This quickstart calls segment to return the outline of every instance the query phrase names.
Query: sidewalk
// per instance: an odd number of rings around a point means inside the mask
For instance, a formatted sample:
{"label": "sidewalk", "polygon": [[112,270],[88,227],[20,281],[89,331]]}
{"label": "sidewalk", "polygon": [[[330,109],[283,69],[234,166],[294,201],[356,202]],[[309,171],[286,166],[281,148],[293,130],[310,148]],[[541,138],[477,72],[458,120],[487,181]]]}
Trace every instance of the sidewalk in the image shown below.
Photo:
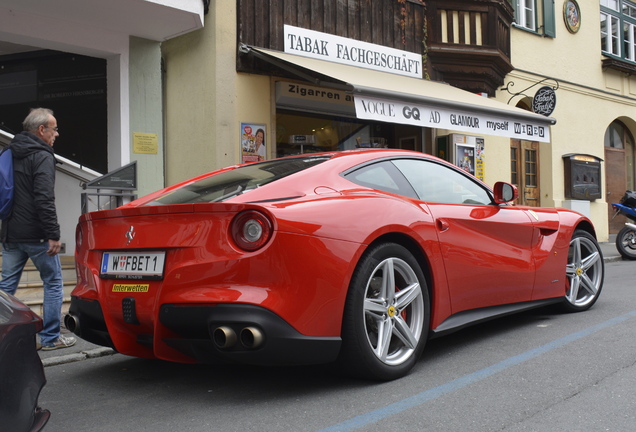
{"label": "sidewalk", "polygon": [[98,346],[84,340],[73,334],[62,325],[61,334],[65,336],[72,336],[77,339],[77,343],[72,347],[49,351],[45,351],[39,350],[38,352],[44,366],[53,366],[61,364],[65,364],[114,354],[114,350],[110,348]]}
{"label": "sidewalk", "polygon": [[[86,341],[71,334],[64,326],[61,334],[75,336],[78,342],[72,347],[51,351],[38,351],[45,367],[85,360],[88,359],[111,355],[116,353],[113,349],[99,346]],[[599,244],[606,263],[610,262],[621,261],[622,259],[616,248],[613,235],[609,241]]]}

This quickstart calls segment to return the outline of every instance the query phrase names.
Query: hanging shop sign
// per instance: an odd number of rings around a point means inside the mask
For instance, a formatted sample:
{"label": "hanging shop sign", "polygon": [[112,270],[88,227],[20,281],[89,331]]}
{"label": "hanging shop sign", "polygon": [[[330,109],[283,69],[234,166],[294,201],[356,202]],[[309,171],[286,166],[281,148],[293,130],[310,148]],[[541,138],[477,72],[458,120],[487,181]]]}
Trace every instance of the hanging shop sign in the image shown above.
{"label": "hanging shop sign", "polygon": [[359,96],[354,97],[357,118],[425,127],[461,131],[476,135],[491,135],[543,142],[550,142],[550,128],[544,124],[530,120],[513,120],[508,117],[494,114],[475,112],[447,107],[404,102],[393,100]]}
{"label": "hanging shop sign", "polygon": [[418,78],[422,78],[422,56],[419,54],[329,34],[292,26],[284,25],[285,52],[292,54],[385,72]]}
{"label": "hanging shop sign", "polygon": [[554,110],[556,105],[556,94],[553,88],[548,86],[544,86],[539,89],[536,93],[533,99],[532,104],[532,111],[535,113],[546,116],[550,116]]}

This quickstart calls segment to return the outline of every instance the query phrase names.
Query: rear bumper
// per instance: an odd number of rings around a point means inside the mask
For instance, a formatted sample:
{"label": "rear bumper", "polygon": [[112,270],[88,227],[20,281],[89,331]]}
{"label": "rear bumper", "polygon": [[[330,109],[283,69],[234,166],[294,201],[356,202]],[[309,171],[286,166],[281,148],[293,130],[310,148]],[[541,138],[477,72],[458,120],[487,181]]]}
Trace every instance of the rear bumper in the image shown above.
{"label": "rear bumper", "polygon": [[106,347],[115,348],[107,329],[101,306],[97,300],[88,300],[74,296],[71,299],[71,304],[69,308],[69,315],[73,316],[81,324],[71,329],[65,318],[66,327],[73,331],[76,335],[89,342]]}
{"label": "rear bumper", "polygon": [[[296,365],[328,363],[336,360],[342,340],[338,337],[313,337],[302,335],[275,313],[259,306],[244,304],[195,305],[165,304],[161,306],[154,335],[135,334],[135,320],[127,316],[128,340],[121,343],[109,333],[98,301],[73,297],[69,313],[77,318],[80,323],[76,332],[80,337],[94,343],[115,348],[125,346],[134,340],[137,344],[156,353],[156,357],[166,360],[183,361],[179,358],[166,358],[166,353],[175,350],[196,362],[209,364],[234,363],[261,365]],[[221,327],[226,334],[235,335],[220,342],[217,336]],[[244,338],[247,329],[249,336],[258,335],[257,340],[252,337]],[[136,355],[125,350],[120,350],[123,354]]]}

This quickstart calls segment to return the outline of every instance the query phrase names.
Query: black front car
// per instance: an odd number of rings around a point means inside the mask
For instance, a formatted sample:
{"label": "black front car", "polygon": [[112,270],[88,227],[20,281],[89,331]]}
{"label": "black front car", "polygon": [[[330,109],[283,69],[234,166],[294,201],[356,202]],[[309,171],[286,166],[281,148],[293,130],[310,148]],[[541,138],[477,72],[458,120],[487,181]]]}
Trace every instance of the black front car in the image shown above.
{"label": "black front car", "polygon": [[0,427],[1,431],[21,432],[42,430],[50,416],[49,411],[38,408],[38,399],[41,391],[46,382],[43,365],[36,349],[36,333],[42,329],[42,320],[26,306],[14,297],[0,290]]}

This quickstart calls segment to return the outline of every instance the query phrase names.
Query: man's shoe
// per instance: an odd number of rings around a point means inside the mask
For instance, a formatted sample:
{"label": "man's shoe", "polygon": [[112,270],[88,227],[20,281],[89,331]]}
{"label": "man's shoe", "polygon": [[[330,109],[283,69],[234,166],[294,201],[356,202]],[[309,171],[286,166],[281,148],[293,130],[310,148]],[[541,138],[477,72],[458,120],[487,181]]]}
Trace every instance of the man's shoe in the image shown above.
{"label": "man's shoe", "polygon": [[75,337],[64,336],[60,335],[58,339],[52,344],[46,344],[48,345],[43,344],[41,350],[44,351],[54,350],[63,348],[67,348],[73,346],[77,341]]}

